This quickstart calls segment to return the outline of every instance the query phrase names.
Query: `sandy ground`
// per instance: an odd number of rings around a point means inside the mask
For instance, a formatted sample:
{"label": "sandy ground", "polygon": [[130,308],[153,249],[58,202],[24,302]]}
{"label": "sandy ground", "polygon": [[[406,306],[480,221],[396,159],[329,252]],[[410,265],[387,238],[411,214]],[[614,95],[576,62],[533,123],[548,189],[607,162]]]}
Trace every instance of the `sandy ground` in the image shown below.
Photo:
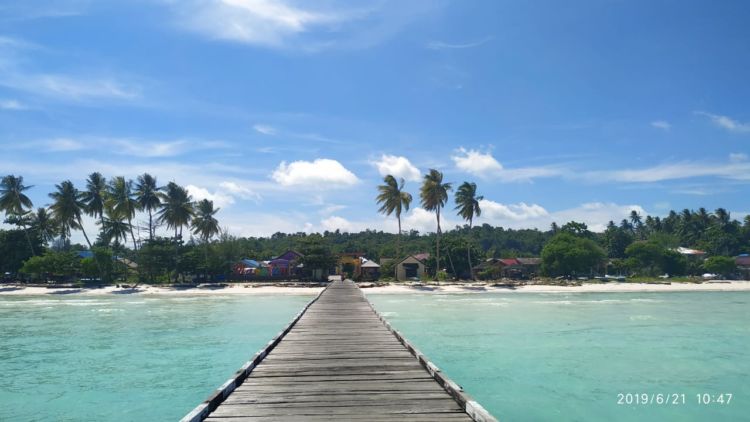
{"label": "sandy ground", "polygon": [[[657,284],[633,283],[619,283],[585,284],[579,286],[529,285],[512,288],[475,284],[453,285],[430,285],[414,286],[395,284],[384,286],[362,288],[366,294],[409,294],[452,293],[475,294],[486,292],[502,292],[506,293],[523,292],[557,293],[604,292],[663,292],[686,291],[750,291],[750,281],[713,281],[699,284],[689,283]],[[125,289],[112,286],[93,289],[26,287],[10,285],[0,285],[0,295],[47,295],[51,294],[98,295],[121,294],[158,295],[203,295],[216,294],[269,295],[314,295],[321,291],[322,287],[259,286],[232,284],[222,288],[173,288],[142,285],[135,289]]]}

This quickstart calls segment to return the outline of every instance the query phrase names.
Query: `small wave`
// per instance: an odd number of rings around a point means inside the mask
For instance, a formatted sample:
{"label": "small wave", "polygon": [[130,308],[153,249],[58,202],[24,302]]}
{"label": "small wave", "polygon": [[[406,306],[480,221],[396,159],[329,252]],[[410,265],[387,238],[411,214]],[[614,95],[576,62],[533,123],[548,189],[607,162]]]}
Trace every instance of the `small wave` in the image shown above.
{"label": "small wave", "polygon": [[389,317],[398,316],[398,313],[396,312],[380,312],[380,315],[384,317]]}
{"label": "small wave", "polygon": [[650,315],[633,315],[635,316],[631,316],[628,318],[632,321],[635,321],[650,320],[654,319],[654,317]]}

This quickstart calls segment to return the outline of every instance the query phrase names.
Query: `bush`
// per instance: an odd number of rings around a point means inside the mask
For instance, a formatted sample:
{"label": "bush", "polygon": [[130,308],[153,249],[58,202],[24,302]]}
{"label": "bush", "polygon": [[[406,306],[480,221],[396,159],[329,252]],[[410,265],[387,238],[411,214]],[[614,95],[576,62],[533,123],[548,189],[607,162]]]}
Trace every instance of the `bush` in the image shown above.
{"label": "bush", "polygon": [[714,256],[709,258],[704,262],[703,266],[706,271],[724,276],[728,276],[732,274],[736,271],[736,264],[734,258],[723,256]]}
{"label": "bush", "polygon": [[559,233],[552,238],[544,247],[542,251],[542,271],[547,275],[552,276],[584,274],[589,274],[599,267],[606,256],[604,252],[595,242],[590,239],[578,237],[568,233]]}

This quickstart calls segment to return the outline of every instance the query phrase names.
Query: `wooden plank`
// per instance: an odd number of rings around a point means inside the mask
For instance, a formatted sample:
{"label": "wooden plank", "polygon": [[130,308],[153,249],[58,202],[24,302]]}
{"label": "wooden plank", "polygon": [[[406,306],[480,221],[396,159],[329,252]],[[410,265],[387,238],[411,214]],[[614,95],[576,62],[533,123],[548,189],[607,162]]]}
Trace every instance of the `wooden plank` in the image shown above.
{"label": "wooden plank", "polygon": [[[206,420],[218,422],[304,420],[315,421],[342,420],[365,421],[468,421],[472,420],[463,401],[455,399],[457,386],[452,390],[446,390],[435,375],[436,368],[430,371],[423,358],[419,359],[413,348],[377,314],[356,285],[349,281],[336,281],[329,285],[280,338],[269,353],[250,369],[249,375],[223,396],[223,400],[208,416],[194,411]],[[474,417],[474,420],[495,420]]]}

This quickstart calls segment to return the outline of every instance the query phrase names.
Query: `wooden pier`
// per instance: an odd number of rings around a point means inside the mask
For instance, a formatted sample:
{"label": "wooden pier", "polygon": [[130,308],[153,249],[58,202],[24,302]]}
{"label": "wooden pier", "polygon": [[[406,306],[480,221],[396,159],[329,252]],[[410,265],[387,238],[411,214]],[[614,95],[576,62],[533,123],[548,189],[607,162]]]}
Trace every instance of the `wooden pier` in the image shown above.
{"label": "wooden pier", "polygon": [[306,420],[311,421],[345,420],[364,421],[496,421],[491,415],[443,374],[375,311],[357,286],[352,281],[335,281],[303,309],[293,321],[210,397],[184,418],[182,422],[212,421],[217,422]]}

